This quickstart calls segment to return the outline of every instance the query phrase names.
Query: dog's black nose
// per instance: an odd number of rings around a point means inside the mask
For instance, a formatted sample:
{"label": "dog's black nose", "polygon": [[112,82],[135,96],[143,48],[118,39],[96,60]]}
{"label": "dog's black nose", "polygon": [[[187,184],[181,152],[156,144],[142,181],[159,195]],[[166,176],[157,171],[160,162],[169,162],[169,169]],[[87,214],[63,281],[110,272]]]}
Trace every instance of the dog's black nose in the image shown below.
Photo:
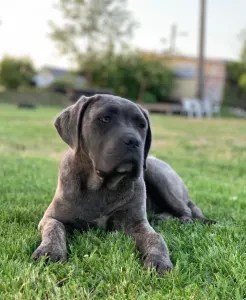
{"label": "dog's black nose", "polygon": [[130,137],[126,138],[122,141],[130,148],[138,148],[139,146],[139,140],[133,137],[128,138]]}

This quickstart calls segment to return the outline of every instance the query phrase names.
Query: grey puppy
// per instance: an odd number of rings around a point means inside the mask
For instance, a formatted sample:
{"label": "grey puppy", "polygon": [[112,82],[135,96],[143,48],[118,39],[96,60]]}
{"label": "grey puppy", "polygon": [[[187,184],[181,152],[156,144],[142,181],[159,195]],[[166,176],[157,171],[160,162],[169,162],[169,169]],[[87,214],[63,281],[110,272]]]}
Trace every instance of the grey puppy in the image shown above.
{"label": "grey puppy", "polygon": [[66,234],[67,229],[72,228],[85,230],[92,227],[119,230],[132,237],[143,256],[145,268],[155,268],[160,274],[173,268],[168,249],[161,235],[155,232],[148,222],[146,214],[147,207],[161,219],[172,217],[177,217],[184,221],[190,221],[197,218],[207,222],[201,211],[189,198],[187,189],[181,179],[169,165],[155,158],[147,157],[151,144],[151,132],[148,115],[141,107],[126,99],[114,96],[104,95],[96,95],[92,97],[82,97],[73,105],[64,110],[55,121],[55,126],[62,139],[70,146],[61,163],[57,187],[53,200],[49,206],[39,224],[42,234],[42,240],[40,245],[33,254],[33,258],[37,259],[43,256],[48,256],[51,261],[65,261],[67,257]]}

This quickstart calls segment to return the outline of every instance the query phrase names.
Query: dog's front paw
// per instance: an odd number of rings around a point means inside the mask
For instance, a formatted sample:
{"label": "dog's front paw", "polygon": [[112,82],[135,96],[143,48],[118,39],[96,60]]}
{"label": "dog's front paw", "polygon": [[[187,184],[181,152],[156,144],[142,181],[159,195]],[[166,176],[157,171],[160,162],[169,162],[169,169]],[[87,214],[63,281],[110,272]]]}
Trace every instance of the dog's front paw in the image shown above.
{"label": "dog's front paw", "polygon": [[185,224],[190,223],[191,223],[195,220],[191,217],[189,216],[184,216],[186,215],[179,217],[180,222]]}
{"label": "dog's front paw", "polygon": [[65,262],[67,259],[67,251],[57,246],[51,245],[53,244],[43,245],[41,244],[34,252],[32,256],[32,257],[34,260],[38,260],[42,258],[42,257],[46,257],[49,261],[54,262]]}
{"label": "dog's front paw", "polygon": [[159,255],[149,254],[145,257],[144,262],[144,268],[147,269],[154,269],[161,275],[173,269],[173,265],[169,258]]}

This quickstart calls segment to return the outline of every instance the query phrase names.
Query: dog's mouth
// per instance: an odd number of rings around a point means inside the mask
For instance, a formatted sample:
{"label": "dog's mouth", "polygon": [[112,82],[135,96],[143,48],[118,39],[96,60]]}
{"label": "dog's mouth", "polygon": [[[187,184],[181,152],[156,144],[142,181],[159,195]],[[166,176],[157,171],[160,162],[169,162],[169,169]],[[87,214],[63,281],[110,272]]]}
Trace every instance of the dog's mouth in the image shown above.
{"label": "dog's mouth", "polygon": [[119,184],[124,178],[128,178],[129,180],[133,182],[138,178],[140,174],[140,169],[139,171],[138,165],[131,162],[125,162],[120,164],[116,167],[110,172],[105,172],[101,170],[97,170],[97,177],[98,175],[101,180],[103,180],[103,184],[107,186],[110,190],[115,190]]}
{"label": "dog's mouth", "polygon": [[138,165],[136,161],[126,161],[121,163],[112,170],[113,171],[108,172],[102,171],[104,170],[97,169],[96,172],[99,177],[105,179],[111,177],[113,177],[119,175],[125,176],[129,175],[131,177],[135,177],[138,172]]}
{"label": "dog's mouth", "polygon": [[133,163],[124,163],[120,165],[116,170],[118,173],[122,174],[131,173],[133,171],[134,167]]}
{"label": "dog's mouth", "polygon": [[97,175],[103,182],[103,184],[107,186],[107,188],[112,189],[110,190],[115,190],[116,188],[122,181],[123,180],[127,178],[131,181],[134,182],[140,175],[141,170],[140,172],[139,164],[135,161],[126,161],[121,163],[117,166],[111,171],[110,172],[106,172],[102,170],[97,169],[96,171]]}

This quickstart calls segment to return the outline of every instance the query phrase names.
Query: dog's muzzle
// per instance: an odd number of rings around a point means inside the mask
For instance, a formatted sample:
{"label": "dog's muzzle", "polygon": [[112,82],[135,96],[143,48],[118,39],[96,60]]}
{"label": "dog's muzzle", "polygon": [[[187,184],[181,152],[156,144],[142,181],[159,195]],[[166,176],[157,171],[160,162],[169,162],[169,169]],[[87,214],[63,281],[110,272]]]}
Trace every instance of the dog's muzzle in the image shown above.
{"label": "dog's muzzle", "polygon": [[140,166],[138,161],[134,160],[130,160],[132,161],[126,161],[119,164],[115,167],[114,167],[112,171],[108,172],[102,171],[104,170],[97,169],[96,172],[99,177],[105,179],[109,177],[111,177],[119,175],[119,174],[127,176],[134,178],[134,177],[138,177],[139,171]]}

